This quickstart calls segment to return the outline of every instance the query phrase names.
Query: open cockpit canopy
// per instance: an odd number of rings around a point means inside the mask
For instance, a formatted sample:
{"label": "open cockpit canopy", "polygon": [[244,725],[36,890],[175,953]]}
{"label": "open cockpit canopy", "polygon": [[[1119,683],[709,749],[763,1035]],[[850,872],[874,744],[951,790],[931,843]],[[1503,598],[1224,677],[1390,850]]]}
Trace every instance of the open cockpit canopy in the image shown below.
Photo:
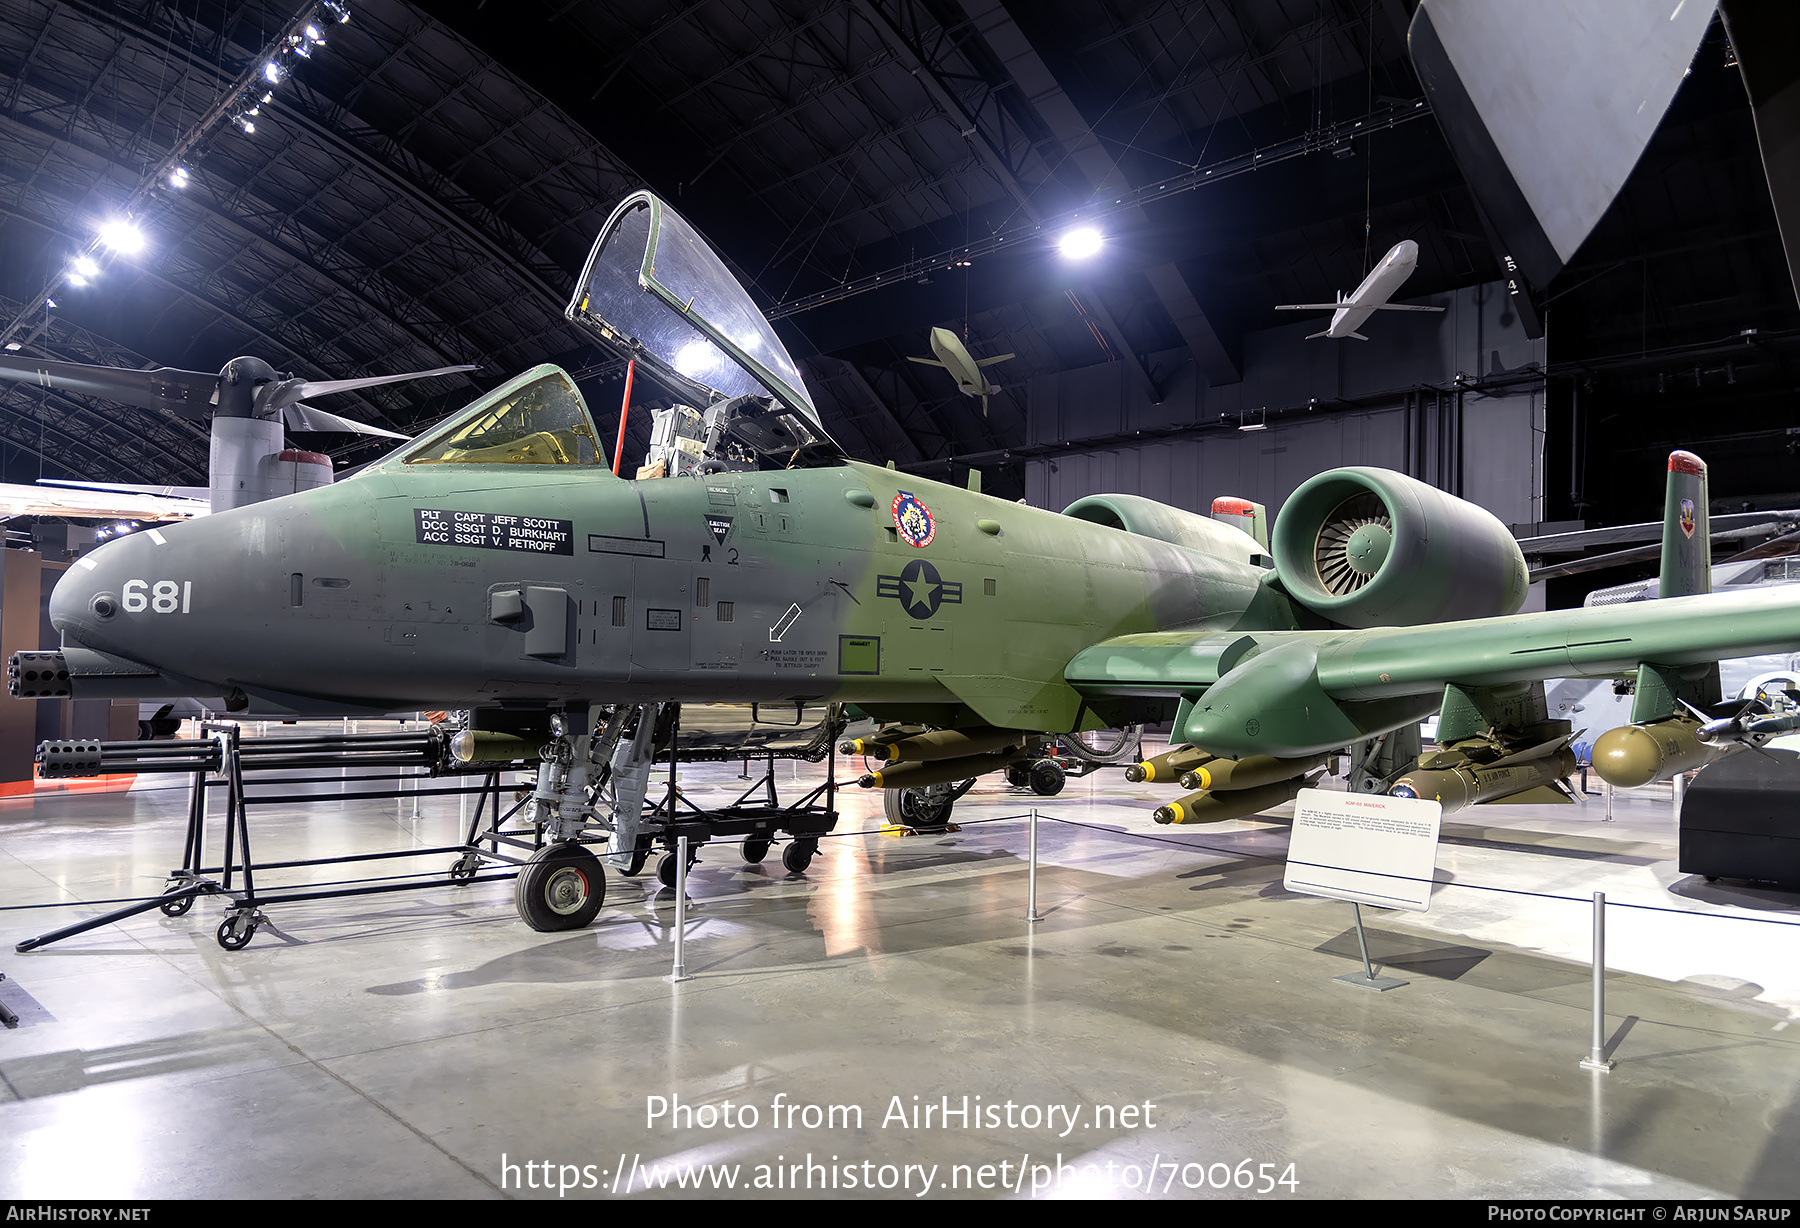
{"label": "open cockpit canopy", "polygon": [[820,448],[842,455],[826,435],[796,365],[762,313],[711,247],[686,220],[654,194],[640,191],[626,198],[608,218],[591,252],[566,311],[568,319],[595,333],[610,348],[651,368],[662,383],[689,394],[700,405],[747,395],[773,398],[772,418],[789,418],[781,430],[790,452],[803,438],[810,458],[817,461]]}

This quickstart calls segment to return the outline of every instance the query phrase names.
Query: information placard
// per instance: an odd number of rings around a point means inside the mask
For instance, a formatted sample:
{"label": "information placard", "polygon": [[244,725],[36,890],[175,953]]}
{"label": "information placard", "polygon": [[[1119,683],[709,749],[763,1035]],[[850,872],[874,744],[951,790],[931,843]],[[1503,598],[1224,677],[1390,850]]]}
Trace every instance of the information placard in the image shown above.
{"label": "information placard", "polygon": [[419,544],[445,545],[544,554],[573,555],[573,522],[566,520],[444,509],[415,508],[416,539]]}
{"label": "information placard", "polygon": [[1295,892],[1423,913],[1428,910],[1441,820],[1441,805],[1437,801],[1303,789],[1297,797],[1284,885]]}

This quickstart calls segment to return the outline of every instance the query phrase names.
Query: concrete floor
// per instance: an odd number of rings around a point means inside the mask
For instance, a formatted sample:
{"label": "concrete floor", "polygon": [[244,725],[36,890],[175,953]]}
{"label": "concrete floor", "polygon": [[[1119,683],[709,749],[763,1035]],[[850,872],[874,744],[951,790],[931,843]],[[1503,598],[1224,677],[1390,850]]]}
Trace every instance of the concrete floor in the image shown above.
{"label": "concrete floor", "polygon": [[[691,876],[686,984],[669,984],[674,903],[653,881],[608,875],[608,904],[589,930],[538,935],[515,919],[509,883],[279,906],[245,951],[216,946],[217,900],[174,920],[155,912],[21,956],[12,943],[92,912],[67,903],[154,893],[178,858],[186,794],[165,777],[113,794],[57,793],[0,805],[0,996],[25,1018],[0,1036],[0,1197],[561,1197],[684,1197],[828,1194],[955,1197],[1066,1196],[1184,1197],[1800,1197],[1800,929],[1800,896],[1677,875],[1667,790],[1568,808],[1482,807],[1446,821],[1430,913],[1364,912],[1376,961],[1411,984],[1381,995],[1332,980],[1357,965],[1349,905],[1290,894],[1280,886],[1286,828],[1266,821],[1161,829],[1147,815],[1169,791],[1126,785],[1114,769],[1077,781],[1048,803],[989,783],[958,804],[959,833],[914,839],[877,835],[879,798],[847,789],[842,824],[803,879],[711,849]],[[317,806],[256,816],[259,858],[448,844],[457,804],[344,802],[323,798]],[[1580,1069],[1589,1044],[1589,895],[1642,907],[1610,909],[1609,1074]],[[1025,924],[1027,810],[1042,809],[1041,923]],[[738,786],[736,766],[699,769],[687,782],[697,800]],[[913,1118],[914,1105],[961,1108],[967,1096],[973,1121]],[[807,1107],[839,1110],[837,1124],[808,1126]],[[702,1165],[698,1191],[672,1176]],[[678,1101],[694,1118],[649,1114]]]}

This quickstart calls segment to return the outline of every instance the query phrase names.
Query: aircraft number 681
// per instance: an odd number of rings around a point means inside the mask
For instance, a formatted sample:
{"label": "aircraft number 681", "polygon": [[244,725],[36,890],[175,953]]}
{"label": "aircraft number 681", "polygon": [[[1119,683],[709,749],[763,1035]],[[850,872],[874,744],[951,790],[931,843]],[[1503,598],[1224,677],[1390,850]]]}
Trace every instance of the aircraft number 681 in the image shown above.
{"label": "aircraft number 681", "polygon": [[126,612],[137,613],[148,609],[157,614],[190,613],[192,581],[159,580],[154,583],[139,579],[126,581],[122,589],[122,603]]}

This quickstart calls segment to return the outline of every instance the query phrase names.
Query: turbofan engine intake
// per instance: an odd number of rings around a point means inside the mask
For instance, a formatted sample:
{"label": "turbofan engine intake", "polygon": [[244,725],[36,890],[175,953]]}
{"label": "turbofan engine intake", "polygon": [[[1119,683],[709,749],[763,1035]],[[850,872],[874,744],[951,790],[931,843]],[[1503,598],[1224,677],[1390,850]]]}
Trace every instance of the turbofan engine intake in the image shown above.
{"label": "turbofan engine intake", "polygon": [[1509,530],[1489,512],[1409,477],[1383,470],[1356,467],[1331,470],[1302,484],[1283,506],[1275,525],[1272,549],[1277,574],[1289,594],[1309,609],[1339,624],[1352,627],[1401,626],[1504,615],[1518,611],[1527,593],[1527,572],[1523,557]]}

